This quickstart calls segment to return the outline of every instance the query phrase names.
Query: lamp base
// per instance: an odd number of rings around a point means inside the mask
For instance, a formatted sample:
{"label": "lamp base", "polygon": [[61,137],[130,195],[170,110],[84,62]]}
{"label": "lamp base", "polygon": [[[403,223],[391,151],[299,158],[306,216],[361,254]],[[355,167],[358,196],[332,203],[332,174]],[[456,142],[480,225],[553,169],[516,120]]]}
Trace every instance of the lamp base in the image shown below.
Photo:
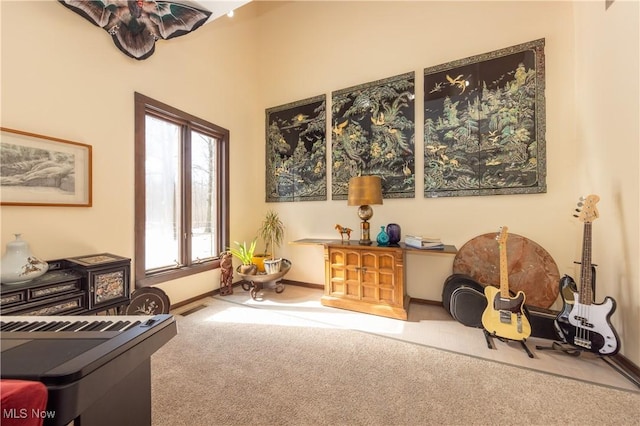
{"label": "lamp base", "polygon": [[370,225],[368,221],[367,220],[363,220],[360,225],[361,237],[359,241],[360,246],[361,245],[370,245],[373,243],[370,239]]}

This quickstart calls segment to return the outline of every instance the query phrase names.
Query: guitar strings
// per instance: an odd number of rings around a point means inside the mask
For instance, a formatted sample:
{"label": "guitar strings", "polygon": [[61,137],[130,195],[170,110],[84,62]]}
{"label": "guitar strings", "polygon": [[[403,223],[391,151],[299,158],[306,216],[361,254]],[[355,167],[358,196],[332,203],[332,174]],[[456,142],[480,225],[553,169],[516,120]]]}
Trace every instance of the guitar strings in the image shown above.
{"label": "guitar strings", "polygon": [[577,303],[579,303],[578,316],[576,319],[577,335],[580,340],[580,346],[585,347],[590,341],[590,330],[586,328],[585,323],[590,317],[590,307],[593,296],[592,291],[591,256],[591,235],[592,229],[591,222],[584,222],[583,245],[583,255],[581,267],[581,279],[579,295]]}

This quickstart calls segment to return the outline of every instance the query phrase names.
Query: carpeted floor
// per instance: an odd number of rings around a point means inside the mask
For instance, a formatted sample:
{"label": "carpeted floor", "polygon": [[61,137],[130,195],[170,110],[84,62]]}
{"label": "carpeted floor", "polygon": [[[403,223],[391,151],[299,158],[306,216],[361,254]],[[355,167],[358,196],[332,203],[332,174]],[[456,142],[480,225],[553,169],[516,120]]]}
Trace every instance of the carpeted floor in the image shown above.
{"label": "carpeted floor", "polygon": [[329,324],[216,299],[208,299],[206,307],[186,316],[178,316],[178,335],[152,356],[152,387],[153,425],[386,425],[475,424],[480,425],[523,424],[637,425],[640,417],[640,393],[610,388],[466,356],[355,330],[335,328]]}

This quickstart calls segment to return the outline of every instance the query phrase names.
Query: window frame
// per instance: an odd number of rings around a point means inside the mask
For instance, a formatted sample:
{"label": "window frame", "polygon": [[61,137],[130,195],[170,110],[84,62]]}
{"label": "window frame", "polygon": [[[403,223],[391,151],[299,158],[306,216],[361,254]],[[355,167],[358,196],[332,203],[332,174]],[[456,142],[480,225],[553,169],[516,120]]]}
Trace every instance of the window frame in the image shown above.
{"label": "window frame", "polygon": [[[135,249],[134,253],[135,271],[135,288],[148,286],[215,269],[220,267],[220,257],[165,270],[148,272],[145,265],[146,241],[146,172],[145,168],[146,156],[146,115],[150,114],[182,126],[182,132],[196,131],[215,137],[219,142],[216,147],[217,151],[216,171],[218,206],[216,226],[218,243],[221,250],[228,246],[230,230],[229,215],[229,130],[221,127],[139,93],[135,92],[135,229]],[[191,189],[183,199],[182,212],[191,218]],[[182,241],[181,255],[186,249],[187,259],[191,258],[191,247]],[[183,188],[190,188],[191,180],[184,176],[184,170],[181,166],[184,180]],[[188,158],[187,163],[190,167],[191,152],[187,149],[180,153]],[[190,219],[188,229],[182,231],[190,231]]]}

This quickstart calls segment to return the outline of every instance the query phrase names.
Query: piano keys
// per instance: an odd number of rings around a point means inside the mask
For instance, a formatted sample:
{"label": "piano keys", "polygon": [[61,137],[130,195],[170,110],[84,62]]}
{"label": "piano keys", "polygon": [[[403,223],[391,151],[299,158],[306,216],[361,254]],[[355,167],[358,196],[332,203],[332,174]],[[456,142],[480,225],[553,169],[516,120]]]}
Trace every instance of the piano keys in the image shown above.
{"label": "piano keys", "polygon": [[76,425],[151,425],[151,385],[150,356],[177,334],[177,326],[172,315],[162,314],[153,316],[1,316],[0,321],[0,342],[2,362],[1,378],[41,381],[48,387],[47,411],[56,413],[52,418],[45,419],[45,425],[66,425],[74,420]]}

